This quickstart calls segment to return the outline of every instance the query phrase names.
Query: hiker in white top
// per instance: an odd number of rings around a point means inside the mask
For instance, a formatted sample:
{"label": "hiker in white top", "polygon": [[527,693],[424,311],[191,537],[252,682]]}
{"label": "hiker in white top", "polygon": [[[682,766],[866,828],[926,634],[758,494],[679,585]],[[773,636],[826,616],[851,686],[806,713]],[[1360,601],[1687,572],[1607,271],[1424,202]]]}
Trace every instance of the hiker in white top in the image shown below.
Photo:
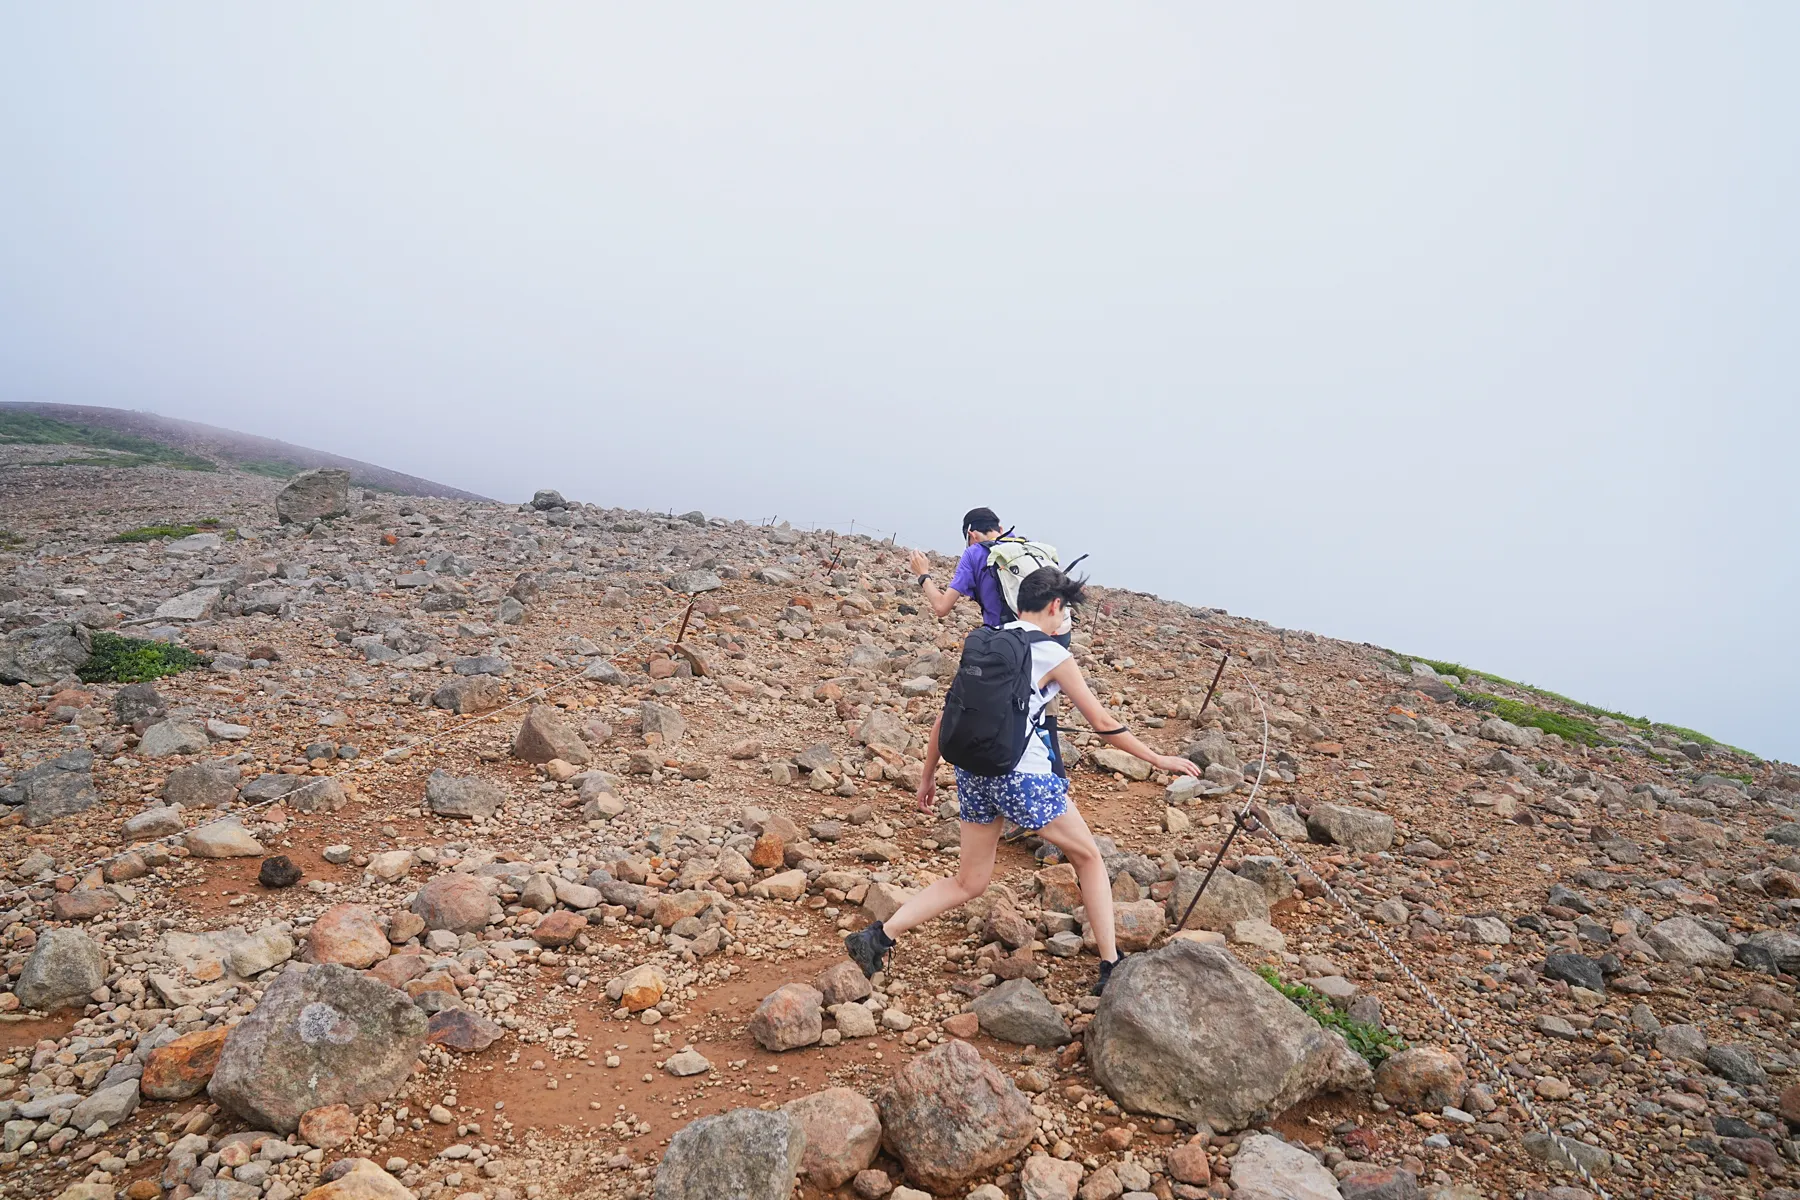
{"label": "hiker in white top", "polygon": [[[1043,709],[1058,692],[1064,694],[1106,742],[1169,773],[1198,776],[1201,769],[1185,758],[1156,753],[1129,732],[1094,696],[1070,651],[1043,636],[1063,632],[1069,609],[1083,600],[1083,581],[1072,580],[1057,567],[1042,567],[1026,578],[1020,586],[1020,620],[1005,627],[1029,630],[1039,638],[1031,646],[1030,733],[1023,756],[1009,774],[983,776],[957,769],[961,854],[957,876],[937,881],[909,900],[885,922],[876,922],[845,940],[851,956],[870,976],[884,964],[897,936],[984,893],[991,877],[1004,814],[1054,845],[1075,869],[1101,963],[1095,995],[1103,989],[1118,958],[1110,881],[1092,833],[1072,801],[1047,733],[1038,726]],[[927,749],[918,799],[922,811],[934,811],[943,719],[940,715]]]}

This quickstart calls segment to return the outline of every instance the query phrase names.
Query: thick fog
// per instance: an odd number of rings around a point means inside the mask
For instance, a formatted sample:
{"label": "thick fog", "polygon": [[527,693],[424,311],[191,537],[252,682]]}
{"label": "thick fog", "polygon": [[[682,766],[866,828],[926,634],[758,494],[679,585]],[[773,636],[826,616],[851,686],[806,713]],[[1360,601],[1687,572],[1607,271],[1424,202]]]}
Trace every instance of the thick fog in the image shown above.
{"label": "thick fog", "polygon": [[511,501],[547,486],[584,501],[893,532],[901,542],[954,550],[960,513],[979,503],[1086,562],[1096,579],[1527,680],[1591,702],[1693,727],[1765,755],[1800,759],[1800,559],[1797,91],[1800,10],[1771,4],[725,6],[0,4],[0,397],[149,409],[341,452]]}

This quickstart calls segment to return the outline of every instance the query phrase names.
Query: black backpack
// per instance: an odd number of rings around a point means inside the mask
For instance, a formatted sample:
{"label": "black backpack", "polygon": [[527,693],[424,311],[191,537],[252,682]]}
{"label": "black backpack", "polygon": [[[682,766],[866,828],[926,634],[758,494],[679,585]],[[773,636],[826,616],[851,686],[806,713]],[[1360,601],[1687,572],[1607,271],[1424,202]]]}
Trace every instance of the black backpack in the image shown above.
{"label": "black backpack", "polygon": [[1041,631],[982,627],[970,632],[965,641],[959,668],[946,697],[939,733],[940,754],[951,765],[978,776],[1003,776],[1013,771],[1025,752],[1032,729],[1028,708],[1033,684],[1031,646],[1051,638]]}

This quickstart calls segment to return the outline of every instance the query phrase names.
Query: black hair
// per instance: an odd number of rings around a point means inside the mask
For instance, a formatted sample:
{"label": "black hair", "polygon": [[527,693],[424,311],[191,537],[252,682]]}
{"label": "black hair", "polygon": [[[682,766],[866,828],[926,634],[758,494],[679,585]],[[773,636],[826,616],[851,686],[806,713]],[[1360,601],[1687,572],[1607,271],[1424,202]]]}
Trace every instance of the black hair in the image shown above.
{"label": "black hair", "polygon": [[962,530],[965,539],[970,532],[996,532],[1004,527],[993,510],[986,507],[979,507],[967,511],[962,520]]}
{"label": "black hair", "polygon": [[1085,579],[1073,579],[1056,566],[1043,566],[1034,571],[1021,582],[1018,594],[1018,610],[1020,614],[1043,611],[1055,599],[1062,599],[1066,607],[1075,607],[1085,602]]}

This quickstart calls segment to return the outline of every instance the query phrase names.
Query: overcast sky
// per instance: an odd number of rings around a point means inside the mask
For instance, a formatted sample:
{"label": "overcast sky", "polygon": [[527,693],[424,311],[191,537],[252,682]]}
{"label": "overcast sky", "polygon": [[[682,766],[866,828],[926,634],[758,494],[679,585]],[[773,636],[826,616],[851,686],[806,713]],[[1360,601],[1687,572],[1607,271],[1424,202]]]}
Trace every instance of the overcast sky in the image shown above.
{"label": "overcast sky", "polygon": [[0,6],[0,380],[3,397],[142,408],[334,450],[512,501],[548,485],[584,501],[897,531],[901,541],[954,550],[960,513],[984,502],[1029,533],[1089,559],[1095,579],[1528,680],[1592,702],[1691,726],[1766,755],[1800,759],[1800,405],[1798,8],[1775,4],[906,5],[42,5],[9,0]]}

